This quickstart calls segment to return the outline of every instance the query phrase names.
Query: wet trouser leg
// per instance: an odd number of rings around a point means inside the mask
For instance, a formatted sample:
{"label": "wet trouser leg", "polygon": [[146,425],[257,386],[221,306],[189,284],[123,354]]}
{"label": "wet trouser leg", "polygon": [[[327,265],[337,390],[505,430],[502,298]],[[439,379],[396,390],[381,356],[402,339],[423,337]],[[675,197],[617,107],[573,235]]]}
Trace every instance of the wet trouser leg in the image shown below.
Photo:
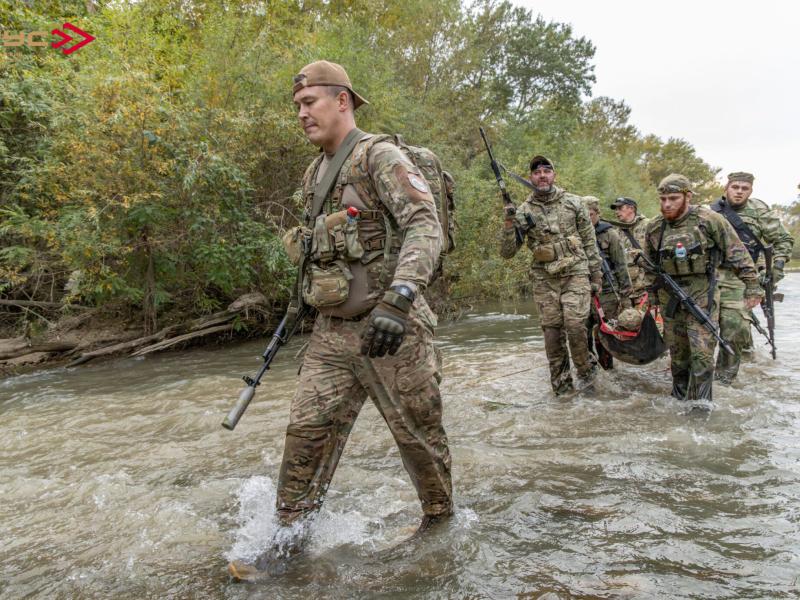
{"label": "wet trouser leg", "polygon": [[570,372],[570,366],[568,353],[566,343],[566,336],[563,329],[554,327],[542,327],[545,345],[545,350],[549,365],[551,382],[552,389],[557,393],[563,393],[573,390],[573,385],[572,378]]}
{"label": "wet trouser leg", "polygon": [[562,279],[560,300],[562,305],[564,323],[571,356],[576,368],[579,377],[588,377],[594,369],[594,362],[589,351],[586,334],[586,322],[589,316],[591,297],[591,287],[587,276],[574,276]]}
{"label": "wet trouser leg", "polygon": [[587,341],[586,326],[590,305],[590,284],[586,275],[559,278],[555,277],[538,280],[534,284],[534,296],[539,310],[540,320],[544,336],[545,348],[550,370],[552,388],[557,393],[563,393],[573,389],[572,380],[569,369],[569,359],[570,353],[580,376],[587,376],[592,372],[593,366]]}
{"label": "wet trouser leg", "polygon": [[716,378],[724,383],[731,383],[737,376],[741,362],[742,352],[752,345],[749,317],[743,309],[723,307],[720,312],[720,334],[734,349],[735,354],[731,355],[721,349],[718,353],[716,367]]}
{"label": "wet trouser leg", "polygon": [[[714,371],[714,353],[716,346],[716,338],[688,313],[681,307],[673,318],[664,318],[666,340],[670,348],[673,385],[672,396],[682,400],[712,400],[712,394]],[[710,317],[716,322],[717,310]]]}
{"label": "wet trouser leg", "polygon": [[288,524],[319,509],[355,419],[368,392],[384,417],[398,445],[403,462],[418,493],[424,513],[433,516],[452,512],[451,461],[445,432],[442,425],[442,408],[438,385],[440,369],[430,330],[411,312],[408,334],[396,355],[370,359],[359,355],[361,330],[366,322],[343,322],[319,316],[304,360],[300,384],[293,403],[278,488],[277,509],[281,524]]}

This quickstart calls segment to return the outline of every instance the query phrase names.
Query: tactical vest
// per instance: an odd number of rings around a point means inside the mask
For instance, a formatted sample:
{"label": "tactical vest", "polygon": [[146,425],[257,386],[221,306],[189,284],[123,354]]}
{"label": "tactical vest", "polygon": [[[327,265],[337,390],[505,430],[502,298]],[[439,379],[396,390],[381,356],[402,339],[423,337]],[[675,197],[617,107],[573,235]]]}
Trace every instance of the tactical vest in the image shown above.
{"label": "tactical vest", "polygon": [[530,216],[530,225],[523,214],[518,214],[518,222],[522,223],[527,235],[527,244],[534,258],[534,268],[541,267],[549,274],[556,275],[566,272],[582,261],[586,261],[587,257],[576,224],[576,217],[581,205],[569,201],[566,194],[557,200],[547,203],[539,202],[530,197],[521,206],[523,212]]}
{"label": "tactical vest", "polygon": [[699,275],[708,275],[717,265],[716,254],[711,237],[706,232],[705,225],[698,215],[696,210],[692,209],[680,226],[673,229],[666,221],[662,222],[657,248],[657,261],[667,274],[676,277]]}
{"label": "tactical vest", "polygon": [[[389,142],[397,145],[419,170],[425,179],[444,219],[443,229],[447,231],[443,254],[455,245],[447,242],[455,226],[452,217],[452,177],[442,171],[438,158],[426,148],[407,146],[400,136],[366,135],[356,145],[351,155],[344,162],[332,191],[323,204],[321,214],[312,220],[307,208],[313,205],[314,190],[323,156],[319,156],[306,171],[302,185],[306,211],[303,216],[304,224],[312,233],[309,271],[303,284],[304,299],[307,303],[335,316],[352,317],[374,306],[393,280],[403,240],[402,232],[390,211],[381,203],[369,172],[369,158],[372,147],[378,142]],[[347,189],[356,193],[360,213],[358,219],[347,219],[345,215]]]}

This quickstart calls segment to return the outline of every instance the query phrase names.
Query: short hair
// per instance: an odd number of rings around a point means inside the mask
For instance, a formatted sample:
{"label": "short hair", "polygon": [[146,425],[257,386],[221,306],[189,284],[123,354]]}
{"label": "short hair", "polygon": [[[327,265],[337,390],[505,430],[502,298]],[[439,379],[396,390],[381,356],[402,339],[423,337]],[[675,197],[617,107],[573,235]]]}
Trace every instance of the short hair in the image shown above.
{"label": "short hair", "polygon": [[342,92],[346,92],[348,97],[350,107],[355,109],[355,103],[353,95],[351,91],[345,86],[332,85],[327,87],[329,95],[335,98],[339,96]]}

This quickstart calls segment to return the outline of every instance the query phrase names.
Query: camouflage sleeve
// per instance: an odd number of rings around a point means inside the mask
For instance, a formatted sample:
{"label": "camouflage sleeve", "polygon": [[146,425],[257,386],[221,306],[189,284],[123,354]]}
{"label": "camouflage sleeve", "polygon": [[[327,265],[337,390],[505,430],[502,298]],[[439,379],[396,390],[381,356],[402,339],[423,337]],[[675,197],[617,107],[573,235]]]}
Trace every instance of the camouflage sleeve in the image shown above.
{"label": "camouflage sleeve", "polygon": [[710,230],[715,242],[722,252],[722,259],[745,285],[745,297],[762,296],[763,291],[759,284],[757,271],[750,255],[731,224],[723,217],[714,212]]}
{"label": "camouflage sleeve", "polygon": [[609,240],[609,257],[611,261],[615,266],[615,277],[619,285],[621,291],[626,291],[631,289],[632,285],[629,272],[627,266],[627,254],[619,233],[613,229],[608,230]]}
{"label": "camouflage sleeve", "polygon": [[759,222],[761,226],[761,231],[764,242],[773,245],[775,259],[781,259],[788,263],[791,256],[794,243],[794,239],[784,227],[774,210],[768,210],[759,215]]}
{"label": "camouflage sleeve", "polygon": [[588,261],[588,265],[590,273],[599,273],[602,271],[601,266],[601,261],[597,245],[594,226],[589,216],[586,206],[579,199],[576,208],[576,228],[581,238],[583,247]]}
{"label": "camouflage sleeve", "polygon": [[515,229],[516,225],[509,227],[504,224],[499,237],[499,253],[502,258],[509,259],[515,256],[515,255],[523,243],[518,242]]}
{"label": "camouflage sleeve", "polygon": [[443,241],[435,203],[426,181],[416,166],[410,162],[396,145],[386,142],[378,142],[370,150],[368,167],[380,200],[394,218],[402,233],[403,240],[392,285],[412,283],[421,293],[427,285],[437,265]]}

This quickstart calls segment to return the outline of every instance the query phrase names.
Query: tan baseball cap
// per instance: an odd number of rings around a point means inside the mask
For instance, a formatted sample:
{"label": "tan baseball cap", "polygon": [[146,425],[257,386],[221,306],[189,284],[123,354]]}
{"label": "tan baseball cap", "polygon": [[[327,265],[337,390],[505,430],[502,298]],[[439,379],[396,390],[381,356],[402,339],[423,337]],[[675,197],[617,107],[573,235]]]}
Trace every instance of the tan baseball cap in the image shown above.
{"label": "tan baseball cap", "polygon": [[341,65],[327,61],[321,60],[308,64],[300,70],[299,74],[294,77],[294,82],[292,90],[294,94],[304,87],[321,86],[339,86],[347,88],[352,93],[354,100],[354,110],[363,104],[369,104],[367,100],[354,91],[348,75]]}

